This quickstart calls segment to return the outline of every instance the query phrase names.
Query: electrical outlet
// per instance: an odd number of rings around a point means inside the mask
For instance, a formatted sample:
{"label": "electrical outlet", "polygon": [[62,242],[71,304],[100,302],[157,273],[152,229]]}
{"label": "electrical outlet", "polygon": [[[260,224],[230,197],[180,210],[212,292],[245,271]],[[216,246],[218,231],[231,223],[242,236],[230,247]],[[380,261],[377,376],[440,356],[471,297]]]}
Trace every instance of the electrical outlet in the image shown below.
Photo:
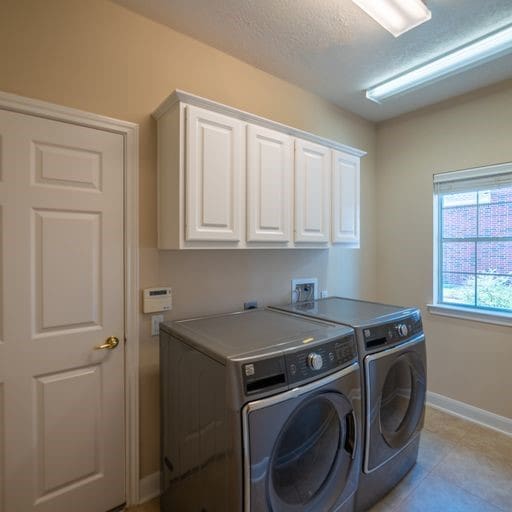
{"label": "electrical outlet", "polygon": [[322,290],[320,294],[320,298],[325,299],[323,298],[328,298],[329,294],[328,296],[328,291],[326,290]]}
{"label": "electrical outlet", "polygon": [[164,319],[163,315],[152,315],[151,318],[151,335],[154,336],[158,336],[159,334],[159,327],[160,323],[162,323]]}
{"label": "electrical outlet", "polygon": [[313,300],[318,298],[318,278],[298,278],[296,279],[292,279],[291,284],[291,301],[292,303],[308,301],[309,300]]}

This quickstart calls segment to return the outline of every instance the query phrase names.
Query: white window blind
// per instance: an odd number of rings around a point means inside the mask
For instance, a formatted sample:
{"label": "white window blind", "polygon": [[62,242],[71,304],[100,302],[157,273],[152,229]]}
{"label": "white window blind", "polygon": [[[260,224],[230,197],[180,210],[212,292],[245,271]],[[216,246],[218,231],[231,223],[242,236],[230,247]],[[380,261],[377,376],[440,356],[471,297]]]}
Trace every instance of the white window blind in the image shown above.
{"label": "white window blind", "polygon": [[434,193],[439,194],[452,193],[450,194],[487,189],[493,189],[509,185],[512,181],[512,163],[501,164],[485,167],[434,174]]}

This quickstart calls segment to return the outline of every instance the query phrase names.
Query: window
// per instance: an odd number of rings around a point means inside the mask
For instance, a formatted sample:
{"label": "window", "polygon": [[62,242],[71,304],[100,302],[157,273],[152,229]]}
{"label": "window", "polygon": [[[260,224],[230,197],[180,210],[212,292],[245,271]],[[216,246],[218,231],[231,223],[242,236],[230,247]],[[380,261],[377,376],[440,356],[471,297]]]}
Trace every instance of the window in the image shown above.
{"label": "window", "polygon": [[448,306],[491,314],[509,316],[512,311],[512,163],[482,168],[451,172],[434,175],[435,230],[434,249],[434,289],[436,306]]}

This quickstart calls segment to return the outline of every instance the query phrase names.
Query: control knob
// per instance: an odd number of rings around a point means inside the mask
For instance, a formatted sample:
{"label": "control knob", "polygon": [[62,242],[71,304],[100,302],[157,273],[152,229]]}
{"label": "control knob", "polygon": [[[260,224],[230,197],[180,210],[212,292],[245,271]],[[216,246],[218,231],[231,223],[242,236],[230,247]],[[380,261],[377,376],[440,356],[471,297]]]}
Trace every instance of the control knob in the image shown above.
{"label": "control knob", "polygon": [[399,335],[404,337],[408,335],[408,329],[406,324],[398,324],[397,326],[397,330]]}
{"label": "control knob", "polygon": [[307,358],[307,363],[310,368],[314,370],[320,370],[323,366],[323,360],[321,355],[316,353],[310,353]]}

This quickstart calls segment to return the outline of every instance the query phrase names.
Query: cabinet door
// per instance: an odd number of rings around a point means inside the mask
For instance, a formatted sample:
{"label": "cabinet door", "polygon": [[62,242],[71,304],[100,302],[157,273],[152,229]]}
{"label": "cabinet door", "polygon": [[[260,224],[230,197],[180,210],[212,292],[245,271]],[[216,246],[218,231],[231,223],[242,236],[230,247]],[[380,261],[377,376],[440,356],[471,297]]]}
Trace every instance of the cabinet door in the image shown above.
{"label": "cabinet door", "polygon": [[243,182],[243,123],[236,119],[188,105],[186,111],[186,175],[185,179],[186,197],[186,241],[241,241],[241,219],[243,196],[242,190]]}
{"label": "cabinet door", "polygon": [[359,192],[360,174],[360,158],[337,151],[336,150],[333,155],[332,192],[332,243],[345,243],[355,246],[359,246],[360,190]]}
{"label": "cabinet door", "polygon": [[330,223],[330,185],[331,163],[331,150],[322,146],[302,140],[297,140],[295,148],[295,242],[325,243],[329,241]]}
{"label": "cabinet door", "polygon": [[290,136],[268,129],[248,124],[247,132],[247,241],[267,241],[286,242],[290,241],[291,225],[292,164],[292,140]]}

